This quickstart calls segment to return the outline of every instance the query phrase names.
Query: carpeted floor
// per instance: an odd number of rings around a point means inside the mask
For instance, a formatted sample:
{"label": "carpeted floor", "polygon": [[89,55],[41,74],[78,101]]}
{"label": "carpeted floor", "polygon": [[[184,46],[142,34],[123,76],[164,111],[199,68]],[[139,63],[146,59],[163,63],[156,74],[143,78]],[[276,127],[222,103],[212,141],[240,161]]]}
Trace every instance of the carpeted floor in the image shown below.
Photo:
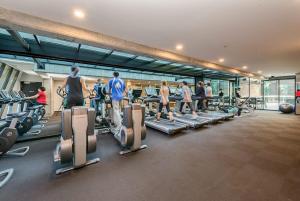
{"label": "carpeted floor", "polygon": [[0,190],[0,201],[7,201],[154,201],[234,201],[238,200],[245,201],[296,201],[300,200],[300,116],[280,114],[276,112],[258,111],[253,115],[194,131],[190,130],[182,134],[173,137],[164,135],[150,129],[145,143],[150,147],[142,151],[125,156],[118,156],[119,147],[115,140],[109,135],[100,136],[98,144],[100,147],[95,155],[101,157],[102,162],[97,164],[58,176],[54,174],[54,166],[52,156],[57,140],[54,138],[24,143],[32,148],[27,156],[20,158],[0,158],[0,170],[11,167],[15,168],[15,173],[9,183]]}

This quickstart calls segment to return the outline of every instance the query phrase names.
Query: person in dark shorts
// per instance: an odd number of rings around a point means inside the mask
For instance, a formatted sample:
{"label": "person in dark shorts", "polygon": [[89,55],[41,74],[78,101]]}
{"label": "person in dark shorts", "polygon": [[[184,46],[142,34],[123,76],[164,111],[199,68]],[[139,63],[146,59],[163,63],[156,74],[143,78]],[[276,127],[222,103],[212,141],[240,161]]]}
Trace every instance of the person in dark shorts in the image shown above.
{"label": "person in dark shorts", "polygon": [[205,92],[204,83],[200,81],[197,83],[196,92],[197,93],[195,93],[198,100],[197,104],[196,105],[196,110],[200,110],[205,111],[206,107],[205,100],[206,99]]}
{"label": "person in dark shorts", "polygon": [[157,119],[155,120],[160,121],[160,118],[163,107],[165,107],[169,115],[169,117],[170,121],[174,121],[172,112],[170,111],[169,98],[169,87],[167,85],[166,81],[163,81],[160,89],[160,97],[159,110],[157,114]]}
{"label": "person in dark shorts", "polygon": [[86,87],[85,81],[79,76],[79,71],[80,71],[79,67],[74,66],[72,67],[71,68],[71,74],[66,78],[62,87],[66,89],[67,96],[66,101],[67,99],[66,109],[69,109],[73,107],[74,106],[83,106],[84,104],[83,90],[88,91],[90,90]]}

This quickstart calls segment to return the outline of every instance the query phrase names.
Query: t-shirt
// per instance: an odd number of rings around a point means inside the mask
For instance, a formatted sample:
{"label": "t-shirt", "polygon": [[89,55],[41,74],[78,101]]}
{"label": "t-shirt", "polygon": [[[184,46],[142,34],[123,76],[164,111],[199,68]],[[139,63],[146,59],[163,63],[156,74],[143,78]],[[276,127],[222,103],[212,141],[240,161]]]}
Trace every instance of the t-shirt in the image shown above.
{"label": "t-shirt", "polygon": [[219,92],[219,97],[223,97],[224,95],[224,93],[223,92]]}
{"label": "t-shirt", "polygon": [[39,91],[38,94],[37,100],[36,98],[37,103],[42,104],[46,104],[47,103],[46,98],[47,100],[46,96],[46,93],[43,91]]}
{"label": "t-shirt", "polygon": [[195,94],[196,96],[201,98],[205,98],[205,90],[203,86],[197,86],[196,89],[196,93]]}
{"label": "t-shirt", "polygon": [[191,91],[189,87],[188,86],[184,86],[182,87],[183,97],[184,98],[183,101],[186,102],[192,102],[191,95]]}
{"label": "t-shirt", "polygon": [[94,85],[94,90],[96,93],[96,98],[99,99],[104,100],[105,98],[106,93],[106,89],[104,84],[98,84],[98,83]]}
{"label": "t-shirt", "polygon": [[209,85],[206,89],[206,96],[208,97],[212,97],[212,89]]}
{"label": "t-shirt", "polygon": [[123,94],[125,90],[125,85],[123,80],[119,78],[114,78],[109,81],[109,89],[111,89],[111,91],[112,95],[111,93],[112,100],[119,101],[123,99]]}

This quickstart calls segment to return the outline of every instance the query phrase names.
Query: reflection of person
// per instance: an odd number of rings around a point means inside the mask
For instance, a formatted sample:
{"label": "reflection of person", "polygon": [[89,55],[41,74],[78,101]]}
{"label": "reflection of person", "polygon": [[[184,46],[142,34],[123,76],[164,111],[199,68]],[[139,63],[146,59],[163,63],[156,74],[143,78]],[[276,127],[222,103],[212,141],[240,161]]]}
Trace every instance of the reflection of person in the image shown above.
{"label": "reflection of person", "polygon": [[169,97],[169,87],[167,85],[166,81],[163,81],[160,89],[160,97],[161,97],[160,99],[159,108],[157,116],[157,121],[161,120],[160,119],[161,114],[163,107],[165,107],[169,115],[170,122],[171,121],[175,120],[173,119],[173,115],[171,111],[170,112]]}
{"label": "reflection of person", "polygon": [[183,84],[182,88],[183,100],[181,103],[180,107],[180,111],[178,112],[182,113],[183,107],[186,103],[187,104],[192,112],[192,113],[196,118],[196,114],[192,104],[191,91],[186,81],[183,81],[182,84]]}
{"label": "reflection of person", "polygon": [[47,103],[46,91],[45,87],[41,86],[40,88],[39,86],[38,92],[37,94],[29,97],[24,98],[27,99],[32,99],[34,100],[33,104],[42,105],[46,105]]}
{"label": "reflection of person", "polygon": [[114,76],[109,82],[109,91],[111,94],[112,103],[113,111],[113,117],[112,121],[117,128],[120,128],[122,120],[121,117],[120,103],[123,98],[123,95],[126,89],[125,84],[123,80],[119,78],[119,74],[118,72],[114,72],[113,75]]}
{"label": "reflection of person", "polygon": [[235,93],[236,103],[235,101],[237,107],[238,106],[239,106],[241,102],[241,99],[240,88],[237,88]]}
{"label": "reflection of person", "polygon": [[89,90],[86,85],[84,80],[79,76],[79,71],[80,71],[79,67],[74,66],[72,67],[71,68],[71,73],[64,81],[64,83],[62,87],[66,89],[67,97],[67,102],[66,107],[69,109],[73,107],[74,106],[82,106],[84,105],[83,90],[88,91],[90,91]]}

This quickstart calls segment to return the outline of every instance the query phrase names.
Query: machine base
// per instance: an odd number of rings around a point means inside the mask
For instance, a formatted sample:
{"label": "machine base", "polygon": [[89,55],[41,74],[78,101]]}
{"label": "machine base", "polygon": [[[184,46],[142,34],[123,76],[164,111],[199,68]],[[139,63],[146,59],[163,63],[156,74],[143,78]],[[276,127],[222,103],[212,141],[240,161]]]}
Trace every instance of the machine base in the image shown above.
{"label": "machine base", "polygon": [[14,156],[19,156],[21,157],[26,155],[30,148],[28,147],[30,146],[24,146],[26,147],[22,147],[15,149],[11,150],[5,153],[5,155]]}
{"label": "machine base", "polygon": [[84,164],[83,165],[79,167],[71,166],[63,168],[57,169],[56,171],[56,175],[58,175],[69,171],[74,170],[78,168],[94,164],[98,162],[100,162],[100,158],[94,158],[96,159],[89,160]]}
{"label": "machine base", "polygon": [[138,149],[130,150],[120,151],[119,153],[120,155],[124,155],[129,153],[138,151],[144,149],[145,149],[149,146],[145,145],[141,145]]}
{"label": "machine base", "polygon": [[0,181],[0,188],[2,188],[9,180],[12,176],[13,175],[14,169],[10,168],[11,169],[7,169],[3,171],[0,171],[0,178],[4,177],[2,178],[4,179]]}

